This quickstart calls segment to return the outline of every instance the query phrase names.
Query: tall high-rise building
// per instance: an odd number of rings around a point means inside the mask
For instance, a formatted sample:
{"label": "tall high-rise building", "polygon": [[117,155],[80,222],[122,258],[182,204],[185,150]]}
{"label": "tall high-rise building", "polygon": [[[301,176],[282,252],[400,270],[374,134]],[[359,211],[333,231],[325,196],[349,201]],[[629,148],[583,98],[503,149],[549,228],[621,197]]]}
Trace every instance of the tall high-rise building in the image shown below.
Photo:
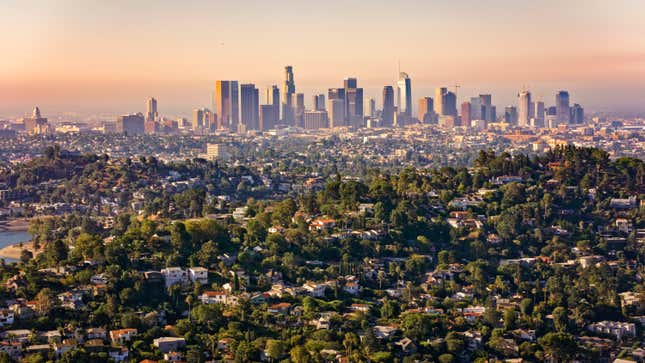
{"label": "tall high-rise building", "polygon": [[368,108],[366,114],[370,117],[374,117],[376,113],[376,102],[374,98],[369,98],[367,105]]}
{"label": "tall high-rise building", "polygon": [[363,88],[351,88],[346,90],[346,108],[348,112],[347,116],[347,120],[350,125],[358,128],[363,126]]}
{"label": "tall high-rise building", "polygon": [[569,97],[569,93],[566,91],[559,91],[556,95],[555,104],[556,102],[556,117],[558,124],[568,124],[570,121]]}
{"label": "tall high-rise building", "polygon": [[[328,99],[327,104],[328,114],[330,122],[330,127],[334,127],[345,126],[347,125],[346,120],[347,120],[346,115],[347,110],[346,101],[346,90],[343,88],[330,88],[328,91]],[[343,109],[341,115],[336,114],[335,111],[330,108],[333,104],[336,108],[338,104],[342,104]],[[340,100],[341,103],[336,102],[332,102],[332,100]]]}
{"label": "tall high-rise building", "polygon": [[448,91],[447,87],[436,88],[435,95],[434,106],[436,114],[439,116],[450,116],[457,117],[456,94],[452,92]]}
{"label": "tall high-rise building", "polygon": [[344,80],[344,89],[346,90],[352,88],[357,88],[357,79],[355,78],[348,78]]}
{"label": "tall high-rise building", "polygon": [[145,121],[154,121],[156,120],[158,116],[157,107],[157,101],[155,98],[151,97],[146,100],[146,114]]}
{"label": "tall high-rise building", "polygon": [[483,107],[483,113],[484,119],[488,122],[495,122],[497,117],[496,116],[496,107],[492,105],[492,95],[490,94],[480,94],[481,103]]}
{"label": "tall high-rise building", "polygon": [[329,98],[327,101],[327,113],[329,125],[330,128],[346,126],[345,119],[345,103],[344,99],[338,98]]}
{"label": "tall high-rise building", "polygon": [[192,129],[196,131],[201,129],[204,128],[204,117],[203,110],[201,109],[195,109],[193,110],[192,119]]}
{"label": "tall high-rise building", "polygon": [[278,121],[275,117],[276,114],[275,109],[276,106],[272,104],[260,105],[259,124],[259,130],[269,130],[274,128]]}
{"label": "tall high-rise building", "polygon": [[447,88],[443,87],[439,88],[436,88],[435,93],[434,103],[434,107],[435,113],[439,116],[444,115],[444,104],[445,106],[444,96],[447,91]]}
{"label": "tall high-rise building", "polygon": [[345,109],[345,117],[347,124],[356,127],[361,127],[363,120],[363,89],[357,87],[357,78],[348,78],[344,80]]}
{"label": "tall high-rise building", "polygon": [[303,119],[305,110],[304,99],[304,93],[296,93],[291,95],[292,99],[291,103],[293,112],[294,118],[292,125],[300,127],[303,127]]}
{"label": "tall high-rise building", "polygon": [[214,131],[216,130],[218,126],[217,121],[217,116],[210,110],[204,107],[203,112],[203,116],[204,128],[209,130]]}
{"label": "tall high-rise building", "polygon": [[472,111],[471,104],[470,102],[463,102],[461,105],[461,119],[460,124],[461,126],[470,127],[471,125],[471,115]]}
{"label": "tall high-rise building", "polygon": [[283,101],[282,107],[283,123],[290,125],[294,125],[295,121],[295,111],[293,101],[294,101],[293,96],[296,90],[294,77],[293,70],[292,66],[285,66],[285,79],[283,88],[282,103]]}
{"label": "tall high-rise building", "polygon": [[314,95],[313,98],[313,110],[320,111],[322,111],[326,109],[325,102],[325,98],[324,94],[320,94],[318,95]]}
{"label": "tall high-rise building", "polygon": [[448,116],[452,116],[456,118],[458,115],[456,94],[452,92],[448,91],[444,96],[443,99],[445,103],[443,107],[444,111]]}
{"label": "tall high-rise building", "polygon": [[570,112],[570,119],[572,124],[583,124],[584,122],[584,110],[582,106],[576,103],[571,107]]}
{"label": "tall high-rise building", "polygon": [[531,114],[531,108],[530,110],[531,102],[531,93],[523,89],[518,95],[518,125],[524,127],[529,126],[530,122]]}
{"label": "tall high-rise building", "polygon": [[509,124],[517,124],[518,120],[518,115],[517,108],[509,105],[505,108],[504,121]]}
{"label": "tall high-rise building", "polygon": [[421,97],[418,102],[418,119],[423,123],[428,123],[432,122],[434,105],[432,97]]}
{"label": "tall high-rise building", "polygon": [[254,84],[243,84],[240,86],[241,100],[241,123],[244,127],[245,130],[255,130],[259,129],[259,91]]}
{"label": "tall high-rise building", "polygon": [[280,91],[276,84],[266,88],[265,104],[273,106],[274,113],[272,121],[279,124],[280,116]]}
{"label": "tall high-rise building", "polygon": [[534,103],[534,116],[532,124],[532,126],[537,127],[545,127],[545,107],[544,102],[540,101],[538,101]]}
{"label": "tall high-rise building", "polygon": [[404,72],[400,72],[399,77],[397,84],[397,101],[398,113],[407,117],[412,117],[412,101],[411,80],[408,75],[408,74]]}
{"label": "tall high-rise building", "polygon": [[494,122],[496,118],[496,111],[495,106],[492,105],[492,96],[489,94],[481,94],[477,97],[472,97],[470,102],[471,104],[471,120],[483,120],[489,122]]}
{"label": "tall high-rise building", "polygon": [[121,133],[134,134],[145,134],[145,119],[143,114],[138,113],[134,114],[119,116],[116,123],[117,132]]}
{"label": "tall high-rise building", "polygon": [[382,119],[382,127],[393,127],[394,119],[395,108],[394,101],[394,90],[392,86],[384,86],[383,93]]}
{"label": "tall high-rise building", "polygon": [[216,82],[214,101],[214,105],[215,109],[213,111],[217,116],[217,129],[224,129],[235,130],[239,122],[239,98],[238,94],[239,90],[237,81],[220,81],[222,80]]}

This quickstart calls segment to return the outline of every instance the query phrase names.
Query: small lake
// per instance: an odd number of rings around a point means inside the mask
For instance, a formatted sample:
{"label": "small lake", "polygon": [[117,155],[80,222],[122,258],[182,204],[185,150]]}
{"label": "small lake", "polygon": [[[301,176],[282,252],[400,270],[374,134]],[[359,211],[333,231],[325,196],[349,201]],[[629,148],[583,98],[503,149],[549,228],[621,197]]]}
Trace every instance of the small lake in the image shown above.
{"label": "small lake", "polygon": [[23,242],[27,242],[31,240],[31,235],[26,231],[0,231],[0,248],[3,248],[7,246],[17,244]]}

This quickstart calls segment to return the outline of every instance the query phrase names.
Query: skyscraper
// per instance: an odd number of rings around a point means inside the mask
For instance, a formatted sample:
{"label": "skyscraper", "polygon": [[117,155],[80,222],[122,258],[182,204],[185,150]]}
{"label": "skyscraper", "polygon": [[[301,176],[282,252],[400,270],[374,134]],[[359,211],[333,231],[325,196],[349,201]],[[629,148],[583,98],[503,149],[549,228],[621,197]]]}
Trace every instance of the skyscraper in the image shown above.
{"label": "skyscraper", "polygon": [[260,105],[259,126],[259,130],[269,130],[274,128],[278,121],[275,117],[276,114],[275,109],[276,106],[272,104]]}
{"label": "skyscraper", "polygon": [[294,100],[292,95],[295,94],[295,84],[293,70],[292,66],[285,66],[285,78],[282,97],[283,107],[282,105],[283,123],[290,125],[294,125],[295,121],[295,111],[293,102]]}
{"label": "skyscraper", "polygon": [[517,124],[518,120],[518,115],[517,108],[509,105],[505,108],[504,121],[509,124]]}
{"label": "skyscraper", "polygon": [[203,110],[201,109],[195,109],[193,110],[192,121],[192,129],[195,131],[202,129],[204,126],[204,119]]}
{"label": "skyscraper", "polygon": [[569,97],[569,93],[566,91],[559,91],[556,95],[556,101],[555,99],[556,107],[556,117],[558,124],[568,124],[570,121]]}
{"label": "skyscraper", "polygon": [[241,122],[246,130],[255,130],[259,129],[259,91],[254,84],[243,84],[240,86],[241,100]]}
{"label": "skyscraper", "polygon": [[345,109],[345,117],[347,124],[356,127],[361,127],[363,120],[363,89],[357,87],[357,78],[348,78],[344,80]]}
{"label": "skyscraper", "polygon": [[530,121],[530,117],[531,111],[530,112],[531,98],[531,93],[523,89],[518,95],[518,125],[524,127],[529,126]]}
{"label": "skyscraper", "polygon": [[374,98],[370,98],[368,101],[367,106],[368,106],[367,115],[370,117],[374,117],[376,112],[376,104]]}
{"label": "skyscraper", "polygon": [[147,99],[146,104],[146,116],[145,121],[154,121],[156,120],[158,116],[157,107],[157,101],[155,98],[151,97]]}
{"label": "skyscraper", "polygon": [[421,97],[418,102],[418,119],[423,123],[428,123],[432,122],[433,117],[433,112],[434,105],[432,97]]}
{"label": "skyscraper", "polygon": [[224,129],[235,130],[239,122],[239,112],[238,81],[220,81],[222,80],[216,82],[214,102],[215,109],[213,111],[217,116],[217,129]]}
{"label": "skyscraper", "polygon": [[534,103],[535,110],[534,112],[533,125],[531,126],[538,127],[545,127],[545,107],[544,102],[540,101],[538,101]]}
{"label": "skyscraper", "polygon": [[438,116],[450,116],[457,117],[456,95],[455,93],[448,91],[446,87],[436,88],[435,94],[435,98],[434,103],[435,111]]}
{"label": "skyscraper", "polygon": [[384,86],[383,93],[382,121],[382,127],[393,127],[395,109],[394,102],[394,91],[392,86]]}
{"label": "skyscraper", "polygon": [[303,120],[305,110],[304,99],[304,93],[297,93],[291,94],[292,98],[291,103],[294,117],[293,126],[303,127]]}
{"label": "skyscraper", "polygon": [[336,127],[346,126],[345,119],[345,103],[344,99],[336,98],[329,98],[327,102],[327,111],[329,123],[329,127],[333,128]]}
{"label": "skyscraper", "polygon": [[492,94],[480,94],[479,97],[481,100],[481,104],[483,107],[483,119],[489,122],[496,122],[496,107],[492,105]]}
{"label": "skyscraper", "polygon": [[268,105],[272,105],[273,107],[274,114],[272,119],[275,124],[279,123],[280,117],[280,91],[276,84],[266,88],[265,103]]}
{"label": "skyscraper", "polygon": [[398,113],[403,115],[409,118],[412,116],[412,101],[411,84],[411,80],[408,75],[408,74],[404,72],[400,72],[399,77],[397,84],[397,101]]}
{"label": "skyscraper", "polygon": [[[330,127],[337,127],[346,125],[346,116],[347,108],[345,103],[346,101],[346,94],[344,88],[330,88],[328,91],[328,112],[330,123]],[[342,111],[340,115],[335,112],[336,111],[329,107],[340,107],[339,104],[342,105]],[[332,102],[332,100],[340,100],[341,103],[336,102]]]}
{"label": "skyscraper", "polygon": [[325,98],[324,94],[320,94],[318,95],[314,95],[313,98],[313,109],[317,111],[321,111],[326,109],[325,102]]}
{"label": "skyscraper", "polygon": [[452,116],[456,118],[458,116],[457,107],[457,103],[456,94],[452,92],[448,91],[444,96],[443,99],[445,103],[443,107],[445,115]]}
{"label": "skyscraper", "polygon": [[461,126],[470,127],[471,125],[471,113],[472,111],[470,102],[463,102],[461,105],[461,119],[460,124]]}
{"label": "skyscraper", "polygon": [[347,116],[347,120],[351,126],[358,127],[363,127],[363,88],[350,88],[346,90],[346,108],[348,112]]}
{"label": "skyscraper", "polygon": [[571,107],[570,112],[570,119],[572,124],[583,124],[584,122],[584,110],[582,106],[576,103]]}

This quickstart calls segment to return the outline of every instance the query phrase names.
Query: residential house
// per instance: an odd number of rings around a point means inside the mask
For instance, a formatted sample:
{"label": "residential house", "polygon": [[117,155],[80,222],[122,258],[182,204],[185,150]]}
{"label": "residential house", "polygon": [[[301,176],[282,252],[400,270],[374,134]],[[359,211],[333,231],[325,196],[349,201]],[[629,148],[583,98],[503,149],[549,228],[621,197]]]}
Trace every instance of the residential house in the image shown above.
{"label": "residential house", "polygon": [[188,283],[188,276],[187,272],[179,267],[169,267],[161,270],[160,272],[164,280],[165,285],[167,289],[168,288],[173,285],[178,284],[184,285]]}
{"label": "residential house", "polygon": [[202,267],[193,267],[188,269],[188,275],[191,282],[195,283],[197,282],[203,285],[209,284],[208,283],[208,271],[206,268]]}
{"label": "residential house", "polygon": [[138,334],[137,329],[131,328],[124,329],[112,330],[109,332],[111,343],[118,345],[131,341],[132,338]]}
{"label": "residential house", "polygon": [[174,337],[161,337],[153,340],[153,345],[159,349],[163,353],[169,352],[171,351],[175,351],[185,346],[186,342],[184,338]]}
{"label": "residential house", "polygon": [[621,322],[613,321],[602,321],[597,323],[591,324],[587,326],[587,330],[592,332],[597,333],[612,335],[618,340],[620,340],[625,337],[632,337],[636,336],[636,327],[634,323]]}

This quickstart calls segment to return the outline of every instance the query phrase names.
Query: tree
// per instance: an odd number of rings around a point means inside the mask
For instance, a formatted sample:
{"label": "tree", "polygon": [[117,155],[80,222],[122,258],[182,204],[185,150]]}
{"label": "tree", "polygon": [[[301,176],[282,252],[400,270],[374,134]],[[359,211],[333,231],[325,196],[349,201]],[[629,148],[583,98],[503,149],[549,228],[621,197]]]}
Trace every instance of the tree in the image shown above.
{"label": "tree", "polygon": [[504,329],[506,330],[510,330],[514,328],[516,324],[516,321],[518,317],[518,315],[514,308],[510,308],[505,310],[503,316],[503,321]]}
{"label": "tree", "polygon": [[567,362],[571,360],[575,357],[577,350],[577,345],[572,335],[567,333],[558,332],[556,333],[548,333],[538,339],[538,343],[542,346],[545,352],[550,358],[556,362]]}
{"label": "tree", "polygon": [[39,291],[35,298],[35,305],[36,311],[39,315],[44,316],[48,314],[54,306],[55,302],[52,291],[48,288],[44,288]]}
{"label": "tree", "polygon": [[355,333],[351,332],[347,332],[344,337],[343,341],[343,345],[346,351],[346,355],[350,357],[351,350],[358,346],[359,342],[359,338],[358,337]]}
{"label": "tree", "polygon": [[290,354],[290,358],[293,363],[306,363],[310,361],[310,356],[306,349],[302,346],[298,345],[291,349]]}
{"label": "tree", "polygon": [[46,255],[50,265],[57,266],[63,261],[67,259],[68,252],[68,248],[62,240],[58,239],[52,243],[48,243],[46,250]]}
{"label": "tree", "polygon": [[268,357],[270,358],[271,362],[276,361],[283,357],[285,355],[287,347],[286,343],[282,340],[268,339],[266,343],[265,350]]}
{"label": "tree", "polygon": [[567,311],[565,308],[561,307],[557,307],[552,311],[554,325],[555,329],[559,332],[564,332],[567,330],[569,322],[568,317]]}
{"label": "tree", "polygon": [[20,262],[23,264],[27,264],[33,257],[33,253],[30,251],[26,249],[22,249],[24,250],[21,250],[20,258]]}
{"label": "tree", "polygon": [[453,355],[451,354],[443,354],[438,357],[438,361],[441,363],[453,363],[455,360]]}

